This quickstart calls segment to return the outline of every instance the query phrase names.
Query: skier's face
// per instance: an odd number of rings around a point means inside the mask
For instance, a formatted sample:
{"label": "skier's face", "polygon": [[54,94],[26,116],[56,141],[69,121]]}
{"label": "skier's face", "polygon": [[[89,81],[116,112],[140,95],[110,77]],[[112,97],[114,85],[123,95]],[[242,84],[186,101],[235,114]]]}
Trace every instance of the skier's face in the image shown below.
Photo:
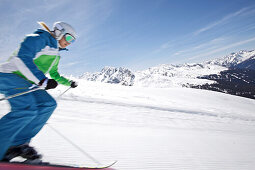
{"label": "skier's face", "polygon": [[69,45],[71,44],[66,41],[64,35],[59,41],[59,43],[61,47],[61,48],[65,48]]}

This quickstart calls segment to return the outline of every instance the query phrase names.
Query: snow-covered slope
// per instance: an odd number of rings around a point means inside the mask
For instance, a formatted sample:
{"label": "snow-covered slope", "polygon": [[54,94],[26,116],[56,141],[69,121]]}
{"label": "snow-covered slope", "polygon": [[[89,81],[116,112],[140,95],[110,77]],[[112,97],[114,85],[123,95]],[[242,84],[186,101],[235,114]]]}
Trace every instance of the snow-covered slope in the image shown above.
{"label": "snow-covered slope", "polygon": [[[97,165],[94,161],[76,148],[66,140],[61,137],[55,130],[60,132],[92,157],[103,163],[118,160],[118,163],[113,167],[117,170],[174,170],[178,169],[189,170],[213,170],[217,169],[232,170],[253,170],[255,166],[255,116],[254,112],[255,100],[206,90],[174,87],[186,83],[203,83],[196,80],[196,75],[211,74],[226,68],[213,63],[202,63],[204,64],[164,65],[146,70],[137,74],[140,81],[131,86],[106,83],[110,79],[102,74],[98,81],[89,81],[84,78],[71,78],[79,82],[79,87],[70,90],[60,98],[57,97],[68,88],[61,86],[49,92],[57,99],[58,107],[43,130],[34,138],[31,144],[37,148],[44,156],[45,161],[62,164],[89,165]],[[0,118],[10,110],[8,103],[3,101],[0,108]],[[114,75],[117,71],[107,73],[107,68],[104,73],[108,75]],[[149,84],[149,88],[142,87]],[[179,80],[180,84],[173,83]],[[155,87],[167,87],[165,88],[153,88]]]}
{"label": "snow-covered slope", "polygon": [[[60,86],[54,90],[48,90],[58,101],[58,107],[51,118],[48,123],[43,129],[34,139],[32,143],[44,156],[44,160],[56,163],[83,165],[95,165],[95,162],[82,153],[55,132],[57,130],[97,160],[103,163],[118,159],[118,163],[113,167],[117,170],[174,170],[178,169],[197,170],[213,170],[217,169],[232,170],[252,170],[255,166],[255,118],[254,109],[255,101],[240,97],[219,93],[197,89],[183,88],[148,88],[133,86],[123,86],[115,84],[87,81],[80,79],[76,79],[79,83],[78,87],[70,90],[58,100],[56,97],[68,87]],[[9,108],[7,102],[1,102],[0,115],[7,113]]]}

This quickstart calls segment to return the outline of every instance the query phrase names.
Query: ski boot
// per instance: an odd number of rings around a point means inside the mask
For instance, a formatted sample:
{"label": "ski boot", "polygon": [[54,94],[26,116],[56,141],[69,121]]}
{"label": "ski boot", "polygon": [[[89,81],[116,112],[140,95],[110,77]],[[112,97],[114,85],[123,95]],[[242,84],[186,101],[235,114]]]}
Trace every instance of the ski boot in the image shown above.
{"label": "ski boot", "polygon": [[17,147],[10,147],[5,154],[2,160],[0,161],[5,162],[10,162],[10,160],[14,158],[19,156],[20,152],[20,149]]}
{"label": "ski boot", "polygon": [[42,156],[41,154],[38,154],[36,150],[32,147],[27,144],[22,144],[24,145],[14,146],[9,148],[6,153],[3,159],[1,160],[7,162],[8,162],[12,159],[19,156],[25,159],[27,159],[27,161],[31,160],[32,161],[36,161],[41,160]]}

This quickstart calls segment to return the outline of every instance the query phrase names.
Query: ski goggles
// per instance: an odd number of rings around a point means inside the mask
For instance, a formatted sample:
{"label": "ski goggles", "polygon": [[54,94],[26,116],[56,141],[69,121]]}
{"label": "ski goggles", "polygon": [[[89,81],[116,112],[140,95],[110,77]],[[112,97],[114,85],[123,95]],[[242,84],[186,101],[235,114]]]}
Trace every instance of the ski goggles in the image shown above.
{"label": "ski goggles", "polygon": [[71,34],[67,33],[64,35],[65,40],[69,43],[73,43],[75,40],[75,36],[74,38]]}

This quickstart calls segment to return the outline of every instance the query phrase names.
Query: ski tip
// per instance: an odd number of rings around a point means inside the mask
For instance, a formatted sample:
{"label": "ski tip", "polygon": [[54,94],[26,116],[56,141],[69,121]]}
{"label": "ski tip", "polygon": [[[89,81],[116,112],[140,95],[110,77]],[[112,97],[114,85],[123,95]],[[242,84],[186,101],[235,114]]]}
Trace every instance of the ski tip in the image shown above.
{"label": "ski tip", "polygon": [[115,170],[113,169],[107,169],[109,168],[116,164],[117,162],[118,161],[114,161],[106,165],[92,168],[93,169],[100,169],[111,170]]}
{"label": "ski tip", "polygon": [[118,162],[116,161],[114,161],[106,165],[92,167],[80,166],[72,166],[66,165],[52,164],[48,162],[33,163],[25,162],[0,162],[0,170],[15,170],[19,169],[30,170],[43,170],[41,169],[50,170],[71,170],[69,169],[76,170],[74,169],[81,170],[92,170],[96,169],[107,170],[116,170],[111,167]]}
{"label": "ski tip", "polygon": [[109,166],[111,166],[115,165],[118,161],[116,160],[112,162]]}

